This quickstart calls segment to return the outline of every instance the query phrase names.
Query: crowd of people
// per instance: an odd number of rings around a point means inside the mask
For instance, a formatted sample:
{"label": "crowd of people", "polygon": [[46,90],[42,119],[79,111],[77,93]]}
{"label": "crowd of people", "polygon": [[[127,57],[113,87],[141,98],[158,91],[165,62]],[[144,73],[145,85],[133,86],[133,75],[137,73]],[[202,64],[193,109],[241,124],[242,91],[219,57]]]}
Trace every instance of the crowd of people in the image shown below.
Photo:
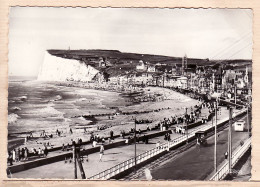
{"label": "crowd of people", "polygon": [[154,121],[147,119],[143,119],[137,120],[136,118],[135,123],[138,124],[144,124],[151,123]]}
{"label": "crowd of people", "polygon": [[[201,117],[202,121],[202,123],[206,123],[208,120],[208,116],[201,116],[201,111],[203,108],[207,108],[210,115],[214,110],[214,106],[213,103],[208,102],[204,102],[199,106],[195,105],[195,106],[193,109],[191,106],[190,112],[180,116],[172,116],[169,118],[165,118],[156,125],[156,128],[160,128],[160,130],[168,130],[168,129],[170,125],[181,124],[185,123],[186,124],[190,124],[194,123],[198,121],[199,117]],[[176,129],[177,129],[176,132],[181,133],[183,133],[183,130],[177,126]]]}
{"label": "crowd of people", "polygon": [[102,137],[99,136],[99,134],[94,135],[94,134],[95,133],[91,132],[90,139],[90,141],[92,145],[92,147],[96,147],[97,143],[101,143],[99,142],[104,143],[105,143],[105,139],[102,135]]}
{"label": "crowd of people", "polygon": [[46,146],[44,148],[40,148],[39,146],[38,152],[35,148],[31,148],[31,152],[27,147],[21,148],[16,148],[8,152],[8,158],[7,160],[11,167],[13,164],[13,162],[19,162],[28,160],[29,156],[31,157],[34,156],[43,157],[41,156],[47,157],[48,153],[48,150]]}

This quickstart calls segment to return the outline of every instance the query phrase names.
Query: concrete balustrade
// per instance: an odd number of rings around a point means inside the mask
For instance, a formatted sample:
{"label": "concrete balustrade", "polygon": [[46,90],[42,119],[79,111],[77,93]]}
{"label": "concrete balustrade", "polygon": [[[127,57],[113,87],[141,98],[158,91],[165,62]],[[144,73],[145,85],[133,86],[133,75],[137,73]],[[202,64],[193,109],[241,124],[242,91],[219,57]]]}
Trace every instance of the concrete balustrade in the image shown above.
{"label": "concrete balustrade", "polygon": [[[248,138],[245,143],[235,151],[232,155],[232,161],[231,159],[232,165],[231,163],[232,168],[236,165],[240,158],[250,149],[251,145],[251,138]],[[229,165],[227,161],[210,179],[211,180],[216,181],[224,179],[229,173]]]}
{"label": "concrete balustrade", "polygon": [[[145,152],[137,156],[137,165],[144,164],[145,164],[145,162],[151,159],[155,159],[159,157],[161,154],[166,152],[168,147],[168,143],[164,143],[159,146],[160,148],[157,147],[151,150]],[[185,144],[187,140],[187,136],[185,134],[184,136],[177,138],[171,141],[169,150],[170,149],[173,149]],[[191,140],[195,139],[195,132],[202,130],[208,132],[212,131],[215,127],[211,125],[207,125],[207,126],[199,128],[188,133],[191,133],[189,134],[188,135],[188,141],[193,141]],[[117,175],[111,176],[111,178],[118,178],[116,177],[120,175],[120,172],[122,176],[123,174],[123,172],[130,169],[135,166],[133,164],[129,164],[126,170],[126,168],[118,168],[119,173],[118,171]],[[245,114],[246,110],[239,112],[233,116],[235,117],[239,117]],[[227,119],[226,119],[217,124],[218,127],[222,126],[229,120]],[[95,175],[91,177],[88,179],[92,179],[96,178],[97,175]],[[148,154],[146,153],[150,151],[153,154]],[[127,161],[123,162],[124,163]],[[120,167],[120,163],[119,166]]]}

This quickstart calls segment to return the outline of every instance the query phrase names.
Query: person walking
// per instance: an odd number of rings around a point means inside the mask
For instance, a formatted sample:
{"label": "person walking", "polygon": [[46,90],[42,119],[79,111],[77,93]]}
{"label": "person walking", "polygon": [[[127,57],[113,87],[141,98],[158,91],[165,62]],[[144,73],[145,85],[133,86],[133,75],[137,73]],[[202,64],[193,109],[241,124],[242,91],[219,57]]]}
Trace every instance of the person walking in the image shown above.
{"label": "person walking", "polygon": [[48,153],[48,150],[46,146],[45,147],[43,153],[44,151],[44,157],[47,157]]}
{"label": "person walking", "polygon": [[94,140],[93,141],[92,147],[96,147],[97,142],[98,141]]}
{"label": "person walking", "polygon": [[41,148],[39,148],[38,151],[38,155],[40,158],[41,154]]}
{"label": "person walking", "polygon": [[28,160],[28,151],[27,147],[25,147],[24,152],[24,160]]}
{"label": "person walking", "polygon": [[25,151],[24,148],[22,148],[20,154],[20,160],[24,160],[24,155]]}
{"label": "person walking", "polygon": [[110,133],[110,137],[112,141],[114,139],[113,135],[114,133],[111,129]]}
{"label": "person walking", "polygon": [[15,163],[16,161],[16,152],[15,148],[12,152],[13,160]]}
{"label": "person walking", "polygon": [[226,160],[228,157],[228,152],[226,151],[224,155]]}
{"label": "person walking", "polygon": [[20,161],[21,155],[21,151],[19,147],[16,154],[16,158],[19,163]]}
{"label": "person walking", "polygon": [[10,150],[8,153],[8,161],[11,167],[13,165],[13,161],[12,152]]}
{"label": "person walking", "polygon": [[100,157],[99,161],[102,162],[102,157],[104,153],[104,147],[103,143],[100,147]]}

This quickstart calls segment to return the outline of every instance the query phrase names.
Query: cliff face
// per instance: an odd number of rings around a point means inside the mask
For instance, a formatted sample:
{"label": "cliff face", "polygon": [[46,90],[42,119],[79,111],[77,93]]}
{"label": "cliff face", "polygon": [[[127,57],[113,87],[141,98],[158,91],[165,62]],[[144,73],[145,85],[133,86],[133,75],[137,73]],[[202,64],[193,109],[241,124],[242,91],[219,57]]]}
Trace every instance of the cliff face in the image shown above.
{"label": "cliff face", "polygon": [[51,81],[69,81],[67,80],[76,81],[83,81],[81,82],[91,81],[93,78],[99,71],[91,66],[84,63],[79,62],[81,61],[71,59],[67,59],[55,56],[52,55],[47,52],[45,52],[44,61],[38,75],[38,80]]}

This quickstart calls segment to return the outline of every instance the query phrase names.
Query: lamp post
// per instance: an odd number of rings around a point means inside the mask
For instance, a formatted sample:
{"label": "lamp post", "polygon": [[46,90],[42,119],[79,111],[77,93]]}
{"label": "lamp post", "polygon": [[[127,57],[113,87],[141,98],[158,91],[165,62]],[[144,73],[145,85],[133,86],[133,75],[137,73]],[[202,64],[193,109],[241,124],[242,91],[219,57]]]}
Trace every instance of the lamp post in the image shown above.
{"label": "lamp post", "polygon": [[232,171],[232,161],[231,163],[232,159],[232,120],[233,108],[230,107],[229,112],[229,124],[228,139],[228,157],[229,169],[229,173],[233,172]]}
{"label": "lamp post", "polygon": [[249,114],[249,105],[248,103],[247,110],[247,119],[248,133],[249,138],[250,136],[250,127]]}
{"label": "lamp post", "polygon": [[74,169],[74,178],[77,179],[77,164],[76,160],[77,158],[77,154],[76,145],[74,141],[72,142],[73,148],[73,155]]}
{"label": "lamp post", "polygon": [[237,98],[236,94],[237,90],[236,88],[236,84],[235,82],[234,93],[235,105],[235,109],[236,107],[237,101],[236,96]]}
{"label": "lamp post", "polygon": [[186,129],[186,133],[187,139],[186,140],[186,144],[188,144],[188,128],[187,115],[187,106],[185,109],[185,117]]}
{"label": "lamp post", "polygon": [[215,107],[215,139],[214,154],[214,167],[216,173],[217,171],[217,116],[218,102],[218,98],[216,98]]}
{"label": "lamp post", "polygon": [[135,150],[135,158],[134,156],[135,160],[135,173],[136,171],[136,167],[137,163],[136,156],[136,118],[131,117],[134,119],[134,136]]}

